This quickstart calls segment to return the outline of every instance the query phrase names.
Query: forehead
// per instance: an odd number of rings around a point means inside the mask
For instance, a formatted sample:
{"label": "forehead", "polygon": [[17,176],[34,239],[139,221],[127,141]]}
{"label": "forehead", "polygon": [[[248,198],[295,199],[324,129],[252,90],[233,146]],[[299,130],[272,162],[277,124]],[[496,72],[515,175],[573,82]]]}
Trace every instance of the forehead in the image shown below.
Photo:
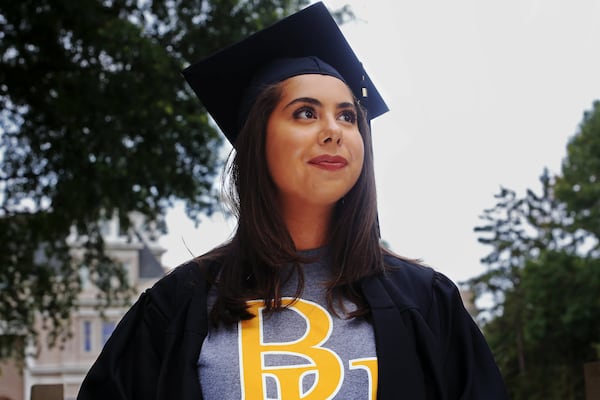
{"label": "forehead", "polygon": [[333,76],[316,74],[304,74],[289,78],[281,82],[282,95],[282,99],[293,97],[293,98],[302,97],[331,98],[338,102],[345,102],[354,103],[354,96],[348,86],[341,80]]}

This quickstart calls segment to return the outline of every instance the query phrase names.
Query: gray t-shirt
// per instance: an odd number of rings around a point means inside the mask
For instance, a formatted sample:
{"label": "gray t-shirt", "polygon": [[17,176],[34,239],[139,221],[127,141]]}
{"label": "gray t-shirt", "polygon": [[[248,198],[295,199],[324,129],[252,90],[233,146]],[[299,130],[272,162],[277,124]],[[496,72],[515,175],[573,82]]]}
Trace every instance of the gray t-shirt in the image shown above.
{"label": "gray t-shirt", "polygon": [[[205,400],[261,399],[268,400],[291,400],[358,399],[371,400],[376,398],[377,366],[373,326],[362,318],[346,319],[337,317],[326,308],[324,282],[329,278],[330,267],[318,261],[304,265],[305,285],[301,299],[285,310],[266,316],[261,314],[262,300],[248,302],[252,313],[258,316],[248,321],[243,321],[232,327],[211,328],[203,344],[198,362],[198,371]],[[283,289],[284,301],[291,301],[297,282],[294,276]],[[324,249],[303,251],[302,255],[319,255]],[[346,309],[351,311],[356,308],[351,302],[345,302]],[[212,306],[215,296],[214,289],[208,300]]]}

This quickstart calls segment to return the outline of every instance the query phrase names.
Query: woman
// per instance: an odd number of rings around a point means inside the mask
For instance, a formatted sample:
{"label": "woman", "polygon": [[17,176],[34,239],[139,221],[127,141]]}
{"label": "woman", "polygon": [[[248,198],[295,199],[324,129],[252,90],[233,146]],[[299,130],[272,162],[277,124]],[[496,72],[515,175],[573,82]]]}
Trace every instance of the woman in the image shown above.
{"label": "woman", "polygon": [[143,295],[123,319],[84,381],[78,399],[155,399],[506,399],[502,380],[484,338],[464,308],[456,287],[444,275],[388,252],[380,247],[369,121],[388,109],[323,5],[318,3],[187,69],[183,74],[236,150],[230,169],[231,195],[239,223],[232,241],[174,270]]}

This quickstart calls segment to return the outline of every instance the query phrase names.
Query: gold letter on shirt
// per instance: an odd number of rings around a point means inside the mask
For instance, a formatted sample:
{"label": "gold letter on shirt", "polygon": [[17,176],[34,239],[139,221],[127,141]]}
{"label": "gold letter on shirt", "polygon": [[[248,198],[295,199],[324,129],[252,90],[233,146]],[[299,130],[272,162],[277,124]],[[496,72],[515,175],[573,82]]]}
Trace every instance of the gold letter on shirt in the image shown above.
{"label": "gold letter on shirt", "polygon": [[376,394],[377,392],[376,387],[378,380],[378,372],[377,357],[369,357],[371,358],[366,358],[351,360],[349,362],[349,368],[352,370],[357,369],[361,369],[365,370],[368,375],[369,383],[369,398],[372,400],[376,400]]}
{"label": "gold letter on shirt", "polygon": [[[267,398],[265,382],[267,377],[274,378],[279,392],[277,398],[287,400],[321,400],[333,398],[341,386],[343,378],[343,367],[340,358],[332,351],[321,346],[330,336],[333,324],[330,316],[323,307],[315,303],[300,299],[293,303],[291,298],[283,298],[283,305],[288,305],[287,309],[298,313],[306,322],[306,331],[296,340],[288,342],[264,342],[262,309],[263,301],[248,301],[249,311],[257,317],[240,322],[239,336],[240,340],[240,372],[242,391],[242,398],[251,400]],[[289,355],[301,357],[306,363],[274,366],[265,365],[265,355]],[[314,379],[312,387],[308,391],[303,391],[302,382],[304,377],[313,374]]]}

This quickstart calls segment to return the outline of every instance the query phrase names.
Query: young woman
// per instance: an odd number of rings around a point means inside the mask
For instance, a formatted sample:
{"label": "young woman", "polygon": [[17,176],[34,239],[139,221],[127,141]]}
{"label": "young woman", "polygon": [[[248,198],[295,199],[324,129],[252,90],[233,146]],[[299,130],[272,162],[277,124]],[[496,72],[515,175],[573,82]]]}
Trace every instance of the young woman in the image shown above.
{"label": "young woman", "polygon": [[147,291],[124,317],[82,385],[79,399],[347,399],[507,399],[499,372],[483,336],[463,306],[457,288],[445,276],[419,264],[392,254],[380,246],[369,120],[387,110],[384,103],[322,4],[316,4],[185,70],[186,78],[236,149],[230,168],[231,197],[239,222],[232,241],[176,269]]}

